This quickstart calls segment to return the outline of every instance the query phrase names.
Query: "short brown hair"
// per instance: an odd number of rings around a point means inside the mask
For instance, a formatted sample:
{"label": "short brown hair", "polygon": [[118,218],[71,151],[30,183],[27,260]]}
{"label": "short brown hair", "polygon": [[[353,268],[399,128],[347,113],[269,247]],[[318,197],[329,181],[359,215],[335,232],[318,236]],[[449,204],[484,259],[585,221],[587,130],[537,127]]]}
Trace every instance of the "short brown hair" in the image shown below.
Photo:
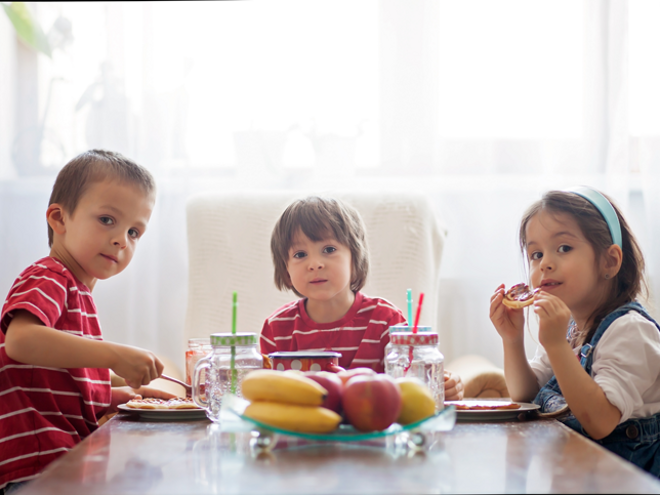
{"label": "short brown hair", "polygon": [[[56,203],[61,205],[67,213],[72,214],[81,198],[91,184],[110,178],[115,178],[121,182],[137,185],[147,194],[153,193],[156,188],[154,178],[147,169],[131,160],[116,152],[92,149],[77,156],[67,163],[60,171],[55,181],[49,201],[49,205]],[[48,236],[49,248],[53,244],[53,231],[49,224],[48,229]]]}
{"label": "short brown hair", "polygon": [[280,290],[290,289],[300,297],[304,297],[292,285],[287,268],[287,262],[289,258],[289,252],[295,236],[299,230],[311,240],[315,242],[331,237],[350,249],[352,266],[351,275],[351,290],[358,291],[365,285],[369,266],[369,258],[366,237],[366,230],[362,219],[356,209],[336,199],[311,196],[306,198],[297,200],[287,207],[275,225],[271,238],[271,250],[275,269],[274,278],[276,287]]}
{"label": "short brown hair", "polygon": [[[641,296],[646,296],[648,292],[645,276],[645,262],[640,248],[628,224],[619,209],[609,197],[600,192],[610,202],[615,211],[620,223],[622,238],[622,263],[619,271],[612,280],[611,291],[608,296],[589,318],[588,327],[580,331],[576,345],[589,342],[601,321],[611,312],[624,304],[634,301]],[[576,221],[583,234],[594,250],[597,263],[614,242],[607,223],[596,207],[586,199],[574,193],[562,191],[549,191],[541,199],[530,206],[523,216],[519,233],[520,247],[524,254],[527,246],[526,229],[529,222],[535,215],[544,210],[553,214],[567,214]]]}

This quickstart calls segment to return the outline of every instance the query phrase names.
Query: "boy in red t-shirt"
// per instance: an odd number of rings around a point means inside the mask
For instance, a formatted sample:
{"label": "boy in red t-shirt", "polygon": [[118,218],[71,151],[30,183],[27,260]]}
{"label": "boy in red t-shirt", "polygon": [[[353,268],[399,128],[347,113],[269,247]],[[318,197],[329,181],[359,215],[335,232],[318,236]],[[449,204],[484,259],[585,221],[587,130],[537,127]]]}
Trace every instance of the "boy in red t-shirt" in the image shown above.
{"label": "boy in red t-shirt", "polygon": [[[302,298],[278,309],[265,321],[260,338],[261,352],[267,354],[277,351],[316,350],[330,350],[342,353],[338,364],[344,368],[369,367],[382,374],[384,370],[384,351],[389,339],[389,326],[407,322],[401,311],[385,299],[368,296],[359,292],[366,282],[369,265],[365,228],[359,213],[353,208],[335,199],[310,197],[295,201],[284,211],[273,230],[271,248],[275,269],[275,283],[279,290],[289,289]],[[459,375],[445,372],[446,400],[462,400],[463,385]]]}
{"label": "boy in red t-shirt", "polygon": [[[151,352],[125,345],[103,341],[96,309],[91,293],[97,281],[106,279],[123,271],[131,260],[138,242],[146,230],[155,203],[155,182],[147,170],[119,154],[92,149],[71,160],[60,172],[55,182],[46,214],[50,251],[49,256],[37,261],[21,273],[10,290],[0,317],[0,492],[16,489],[16,485],[36,477],[45,467],[95,430],[101,417],[137,395],[170,398],[171,394],[143,387],[162,374],[163,365]],[[130,387],[111,388],[110,369],[123,378]]]}

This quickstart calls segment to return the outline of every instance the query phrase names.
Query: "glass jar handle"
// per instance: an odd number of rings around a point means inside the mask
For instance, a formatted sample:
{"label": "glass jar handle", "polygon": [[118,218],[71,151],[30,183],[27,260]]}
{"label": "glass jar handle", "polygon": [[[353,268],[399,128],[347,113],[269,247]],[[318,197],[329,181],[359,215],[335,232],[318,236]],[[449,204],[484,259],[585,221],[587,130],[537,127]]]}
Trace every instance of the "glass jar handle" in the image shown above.
{"label": "glass jar handle", "polygon": [[202,399],[202,395],[200,389],[201,384],[200,379],[201,371],[210,367],[210,362],[207,356],[199,360],[196,365],[193,373],[192,382],[192,394],[193,402],[200,407],[208,410],[208,402]]}

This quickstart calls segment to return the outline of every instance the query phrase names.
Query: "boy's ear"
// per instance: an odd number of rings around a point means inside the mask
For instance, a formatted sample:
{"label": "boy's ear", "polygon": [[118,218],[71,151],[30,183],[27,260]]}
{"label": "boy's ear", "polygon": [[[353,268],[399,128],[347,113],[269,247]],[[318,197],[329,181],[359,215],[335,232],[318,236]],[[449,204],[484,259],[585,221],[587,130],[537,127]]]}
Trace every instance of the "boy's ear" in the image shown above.
{"label": "boy's ear", "polygon": [[620,269],[622,264],[623,254],[621,249],[618,245],[614,244],[607,249],[604,255],[603,260],[603,271],[605,275],[609,275],[609,278],[614,278],[618,273]]}
{"label": "boy's ear", "polygon": [[55,203],[50,205],[47,210],[47,222],[55,234],[61,235],[65,233],[66,229],[64,216],[65,216],[64,210],[61,205]]}

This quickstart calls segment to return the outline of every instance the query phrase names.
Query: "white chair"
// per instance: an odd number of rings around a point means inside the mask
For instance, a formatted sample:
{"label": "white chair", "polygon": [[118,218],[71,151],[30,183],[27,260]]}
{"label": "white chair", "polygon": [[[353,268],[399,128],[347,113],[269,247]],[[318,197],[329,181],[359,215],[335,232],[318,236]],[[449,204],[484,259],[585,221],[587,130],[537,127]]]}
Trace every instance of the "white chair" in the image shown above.
{"label": "white chair", "polygon": [[[271,234],[277,219],[292,200],[310,195],[304,192],[282,191],[275,192],[244,191],[225,193],[204,193],[190,198],[187,205],[187,218],[189,258],[188,302],[184,333],[185,339],[207,336],[212,333],[231,331],[232,291],[238,291],[237,331],[259,333],[265,320],[274,310],[297,297],[292,291],[280,292],[275,288],[270,243]],[[413,289],[415,307],[420,292],[426,293],[420,323],[435,326],[440,263],[445,235],[438,223],[428,199],[418,194],[395,192],[338,192],[330,195],[353,205],[360,213],[366,225],[371,263],[366,285],[362,290],[366,295],[387,298],[406,314],[406,288]]]}

